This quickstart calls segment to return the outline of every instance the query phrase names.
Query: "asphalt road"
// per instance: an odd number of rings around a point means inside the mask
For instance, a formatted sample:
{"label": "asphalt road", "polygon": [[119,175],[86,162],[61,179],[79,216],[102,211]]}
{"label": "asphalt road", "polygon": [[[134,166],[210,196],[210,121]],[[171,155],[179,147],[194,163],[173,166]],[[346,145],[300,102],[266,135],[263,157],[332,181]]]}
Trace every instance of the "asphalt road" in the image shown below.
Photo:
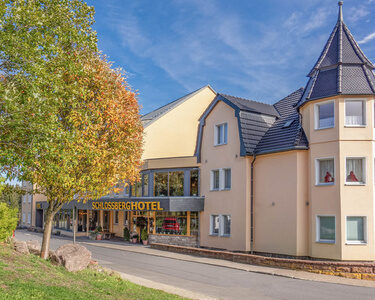
{"label": "asphalt road", "polygon": [[[217,266],[179,260],[120,250],[104,248],[99,246],[85,245],[92,253],[94,259],[98,261],[100,265],[122,272],[158,282],[170,285],[220,299],[285,299],[289,300],[296,299],[321,299],[362,299],[375,299],[375,288],[361,287],[294,279],[249,272]],[[23,231],[16,231],[16,238],[20,240],[41,239],[40,234]],[[70,243],[71,239],[52,237],[51,242],[51,248],[55,249],[62,244]]]}

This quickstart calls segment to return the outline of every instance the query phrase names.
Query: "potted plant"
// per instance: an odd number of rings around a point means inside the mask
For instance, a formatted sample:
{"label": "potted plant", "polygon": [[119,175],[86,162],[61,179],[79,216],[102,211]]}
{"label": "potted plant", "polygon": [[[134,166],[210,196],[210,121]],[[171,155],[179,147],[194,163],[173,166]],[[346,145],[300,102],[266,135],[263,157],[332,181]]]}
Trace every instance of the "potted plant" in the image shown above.
{"label": "potted plant", "polygon": [[95,231],[96,235],[96,240],[102,240],[102,227],[100,226],[98,226]]}
{"label": "potted plant", "polygon": [[130,232],[128,228],[126,227],[125,226],[123,232],[124,240],[126,241],[130,241]]}
{"label": "potted plant", "polygon": [[137,232],[133,232],[131,235],[132,244],[133,242],[134,244],[137,243],[138,239],[138,237],[139,237]]}
{"label": "potted plant", "polygon": [[141,233],[141,239],[143,243],[143,245],[147,245],[148,243],[148,233],[146,228],[144,228]]}

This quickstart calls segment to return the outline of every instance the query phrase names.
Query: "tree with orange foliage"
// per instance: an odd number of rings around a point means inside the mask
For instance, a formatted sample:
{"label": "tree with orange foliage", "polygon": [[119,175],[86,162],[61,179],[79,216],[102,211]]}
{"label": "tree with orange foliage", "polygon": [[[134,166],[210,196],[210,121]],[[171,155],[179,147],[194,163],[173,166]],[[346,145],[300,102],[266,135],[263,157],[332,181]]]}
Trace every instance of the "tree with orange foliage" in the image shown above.
{"label": "tree with orange foliage", "polygon": [[75,199],[82,201],[98,198],[105,195],[119,182],[127,180],[133,182],[138,179],[141,162],[143,126],[140,119],[139,108],[135,93],[131,91],[121,70],[113,70],[106,58],[95,52],[89,51],[76,54],[77,63],[83,66],[82,74],[78,76],[67,73],[65,79],[69,84],[78,85],[81,89],[81,93],[69,98],[60,109],[58,116],[59,126],[57,132],[59,143],[53,142],[46,147],[47,152],[39,156],[35,162],[39,167],[34,170],[34,181],[47,197],[49,206],[46,212],[41,256],[47,259],[51,232],[54,215],[61,209],[63,204]]}

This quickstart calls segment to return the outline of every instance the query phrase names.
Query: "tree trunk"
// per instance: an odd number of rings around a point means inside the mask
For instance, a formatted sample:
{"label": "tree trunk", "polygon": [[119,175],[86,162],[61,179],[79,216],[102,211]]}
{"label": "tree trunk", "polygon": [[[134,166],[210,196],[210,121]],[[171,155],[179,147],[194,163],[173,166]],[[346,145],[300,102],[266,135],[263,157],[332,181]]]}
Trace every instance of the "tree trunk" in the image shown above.
{"label": "tree trunk", "polygon": [[[48,259],[49,255],[49,247],[51,235],[52,228],[53,222],[53,218],[55,214],[51,208],[49,207],[47,210],[47,212],[44,225],[44,230],[42,243],[41,252],[41,258],[46,259]],[[50,205],[51,207],[51,202]]]}

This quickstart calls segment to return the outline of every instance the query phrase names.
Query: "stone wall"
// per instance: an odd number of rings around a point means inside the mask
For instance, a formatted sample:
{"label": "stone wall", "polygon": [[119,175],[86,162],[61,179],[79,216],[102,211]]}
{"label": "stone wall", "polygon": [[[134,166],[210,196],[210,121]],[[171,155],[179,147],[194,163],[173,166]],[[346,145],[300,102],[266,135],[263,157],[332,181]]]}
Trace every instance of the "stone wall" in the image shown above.
{"label": "stone wall", "polygon": [[184,236],[164,235],[149,235],[149,239],[148,239],[150,244],[161,244],[174,245],[192,247],[197,247],[198,245],[198,241],[197,236]]}
{"label": "stone wall", "polygon": [[203,249],[204,248],[188,247],[158,243],[154,243],[150,246],[156,249],[192,255],[196,256],[227,260],[235,262],[256,265],[266,266],[306,271],[323,274],[340,276],[342,277],[358,279],[375,280],[375,262],[355,262],[333,261],[306,260],[302,259],[294,259],[284,258],[268,257],[257,255],[237,253],[227,251]]}

